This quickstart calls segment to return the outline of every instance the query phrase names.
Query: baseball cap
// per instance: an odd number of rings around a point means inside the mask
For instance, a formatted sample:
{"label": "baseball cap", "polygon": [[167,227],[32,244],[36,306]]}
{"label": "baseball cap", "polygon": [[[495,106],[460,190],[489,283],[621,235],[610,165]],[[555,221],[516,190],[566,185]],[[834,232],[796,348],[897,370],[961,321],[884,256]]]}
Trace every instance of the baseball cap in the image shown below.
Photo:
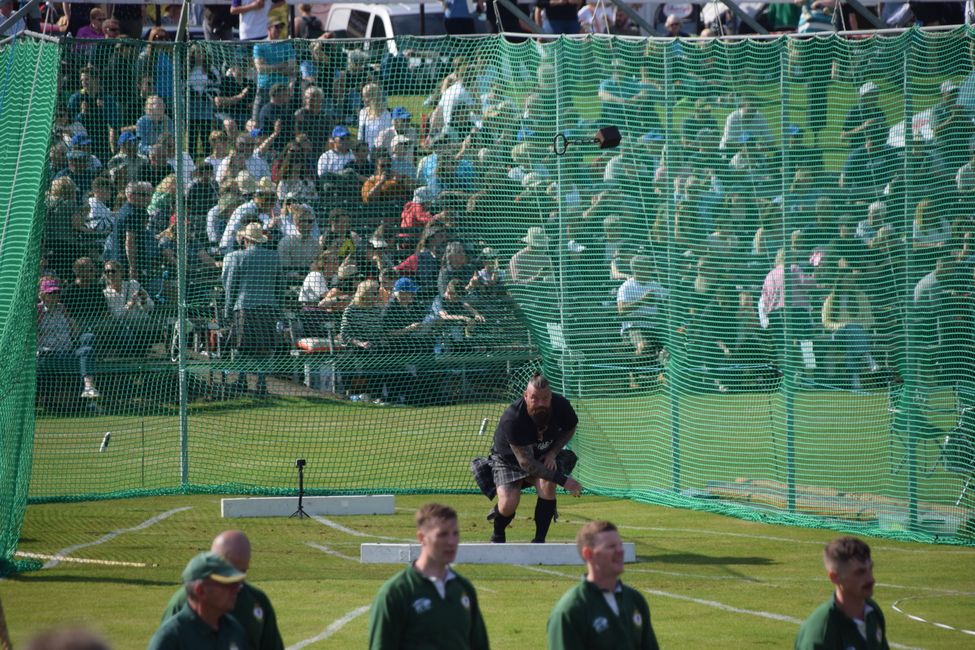
{"label": "baseball cap", "polygon": [[67,154],[67,158],[70,160],[80,160],[87,159],[91,156],[89,153],[81,150],[75,149],[71,149]]}
{"label": "baseball cap", "polygon": [[401,277],[394,283],[393,292],[404,292],[415,293],[419,291],[419,287],[415,281],[408,277]]}
{"label": "baseball cap", "polygon": [[40,285],[40,293],[50,293],[59,292],[61,289],[59,282],[56,278],[46,278],[41,280]]}
{"label": "baseball cap", "polygon": [[205,579],[210,579],[223,584],[232,584],[241,582],[245,580],[246,574],[238,570],[221,557],[211,552],[203,552],[193,557],[186,566],[182,574],[183,583],[188,583]]}
{"label": "baseball cap", "polygon": [[128,142],[135,141],[139,141],[139,137],[136,133],[129,131],[121,133],[118,139],[118,143],[120,146]]}
{"label": "baseball cap", "polygon": [[349,136],[350,132],[345,126],[340,125],[333,128],[332,133],[331,132],[332,137],[341,138]]}
{"label": "baseball cap", "polygon": [[802,134],[802,130],[799,126],[795,125],[788,125],[785,129],[786,135],[793,136],[798,136]]}
{"label": "baseball cap", "polygon": [[72,147],[79,146],[84,146],[91,145],[91,141],[86,133],[76,133],[71,139],[70,143]]}
{"label": "baseball cap", "polygon": [[263,132],[261,128],[255,128],[250,131],[249,134],[252,138],[257,138],[261,136]]}
{"label": "baseball cap", "polygon": [[411,119],[411,114],[404,106],[398,106],[393,108],[391,112],[391,117],[394,119]]}

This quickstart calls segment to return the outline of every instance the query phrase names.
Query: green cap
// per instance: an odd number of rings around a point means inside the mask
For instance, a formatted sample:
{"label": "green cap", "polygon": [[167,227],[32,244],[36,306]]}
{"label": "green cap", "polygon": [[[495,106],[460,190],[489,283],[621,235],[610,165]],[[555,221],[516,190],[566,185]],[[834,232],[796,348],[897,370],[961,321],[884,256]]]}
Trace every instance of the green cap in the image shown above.
{"label": "green cap", "polygon": [[229,584],[241,582],[246,578],[246,574],[238,570],[221,557],[209,552],[204,552],[193,557],[187,565],[182,574],[183,582],[187,583],[208,578],[223,584]]}

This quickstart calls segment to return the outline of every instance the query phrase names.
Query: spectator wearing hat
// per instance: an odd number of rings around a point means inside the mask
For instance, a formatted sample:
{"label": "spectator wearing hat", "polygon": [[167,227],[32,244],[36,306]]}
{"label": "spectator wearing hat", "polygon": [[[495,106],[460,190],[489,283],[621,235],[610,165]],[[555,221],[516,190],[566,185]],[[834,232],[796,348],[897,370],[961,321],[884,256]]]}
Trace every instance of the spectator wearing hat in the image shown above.
{"label": "spectator wearing hat", "polygon": [[[245,630],[248,640],[248,646],[238,650],[284,650],[284,645],[277,623],[276,614],[269,598],[263,591],[245,580],[241,582],[235,605],[230,614]],[[223,559],[234,568],[245,574],[248,572],[252,555],[251,545],[247,536],[239,530],[228,530],[222,532],[214,538],[209,552]],[[174,593],[166,607],[163,617],[163,622],[179,615],[189,600],[186,588],[180,588]]]}
{"label": "spectator wearing hat", "polygon": [[424,229],[429,226],[443,222],[446,218],[446,213],[432,214],[431,208],[436,198],[435,192],[427,186],[421,186],[414,190],[412,200],[405,204],[400,217],[400,229],[399,238],[410,244],[417,242]]}
{"label": "spectator wearing hat", "polygon": [[82,149],[68,149],[67,156],[68,167],[62,170],[55,175],[53,180],[61,178],[68,178],[72,180],[77,189],[77,200],[87,196],[92,182],[97,175],[96,171],[92,169],[91,165],[92,155]]}
{"label": "spectator wearing hat", "polygon": [[37,375],[63,372],[66,367],[76,364],[83,381],[82,398],[96,398],[100,396],[94,382],[95,368],[94,335],[88,331],[79,335],[76,344],[74,339],[78,330],[77,325],[60,301],[61,286],[56,277],[41,277],[39,288],[37,339]]}
{"label": "spectator wearing hat", "polygon": [[[237,234],[242,246],[240,250],[230,252],[224,259],[222,277],[225,295],[224,316],[233,323],[235,347],[241,355],[251,358],[264,359],[274,354],[278,348],[276,327],[280,312],[280,302],[282,275],[277,251],[266,246],[268,238],[259,222],[253,221],[244,226]],[[264,372],[258,372],[256,388],[259,394],[267,394],[266,376]],[[237,381],[237,391],[246,390],[246,375],[240,372]]]}
{"label": "spectator wearing hat", "polygon": [[92,153],[92,147],[93,143],[86,132],[82,132],[74,134],[69,142],[70,148],[68,149],[87,153],[89,157],[89,168],[96,174],[102,170],[103,166],[102,161]]}
{"label": "spectator wearing hat", "polygon": [[147,158],[139,152],[139,136],[131,128],[122,131],[118,138],[118,153],[108,161],[108,168],[116,187],[123,188],[126,183],[145,180],[146,167],[150,164]]}
{"label": "spectator wearing hat", "polygon": [[510,276],[513,282],[521,284],[529,284],[547,281],[551,279],[552,269],[552,260],[545,251],[549,244],[549,239],[541,226],[533,226],[528,229],[525,237],[521,240],[527,245],[513,255],[509,264]]}
{"label": "spectator wearing hat", "polygon": [[389,345],[395,349],[417,351],[420,347],[420,332],[424,325],[424,320],[429,312],[429,308],[416,300],[419,286],[411,277],[400,277],[394,284],[391,296],[383,311],[382,318],[382,324],[384,335]]}
{"label": "spectator wearing hat", "polygon": [[684,22],[681,17],[675,14],[669,14],[665,21],[665,36],[675,38],[679,37],[683,38],[691,35],[683,29]]}
{"label": "spectator wearing hat", "polygon": [[[226,254],[234,250],[237,246],[238,240],[237,235],[248,223],[256,222],[262,230],[270,231],[274,226],[275,217],[274,212],[276,201],[276,187],[269,177],[265,177],[258,180],[252,199],[239,206],[233,213],[225,228],[219,244],[220,251]],[[266,239],[259,243],[265,243]]]}
{"label": "spectator wearing hat", "polygon": [[718,147],[722,150],[734,150],[745,141],[752,140],[761,145],[767,147],[772,144],[771,131],[765,117],[755,108],[751,99],[744,96],[740,103],[740,107],[729,114],[726,119],[723,134]]}
{"label": "spectator wearing hat", "polygon": [[227,648],[237,648],[241,650],[251,647],[245,630],[235,618],[229,615],[234,609],[246,575],[212,551],[194,556],[185,567],[182,576],[186,597],[186,605],[175,615],[163,622],[151,639],[148,646],[149,650],[178,650],[190,647]]}
{"label": "spectator wearing hat", "polygon": [[[257,73],[257,91],[255,95],[252,118],[259,122],[262,108],[269,101],[271,88],[280,83],[290,90],[298,71],[296,51],[290,40],[286,40],[286,21],[276,16],[268,21],[266,32],[267,40],[254,45],[253,50],[254,67]],[[290,101],[290,92],[287,97]]]}
{"label": "spectator wearing hat", "polygon": [[873,82],[866,82],[858,88],[858,102],[846,115],[841,132],[842,139],[846,141],[851,151],[855,151],[863,147],[868,134],[872,134],[874,143],[880,143],[886,130],[886,118],[879,104],[879,87]]}
{"label": "spectator wearing hat", "polygon": [[[392,140],[388,149],[392,152],[390,155],[390,171],[394,174],[408,181],[409,185],[412,186],[418,170],[415,155],[415,150],[414,141],[407,136],[403,135],[397,135]],[[382,151],[386,151],[385,147]]]}
{"label": "spectator wearing hat", "polygon": [[390,116],[392,120],[392,125],[379,132],[375,139],[375,146],[380,149],[388,151],[392,156],[393,152],[393,140],[398,136],[406,139],[414,144],[419,141],[419,137],[418,132],[411,122],[412,114],[404,106],[396,106],[390,112]]}
{"label": "spectator wearing hat", "polygon": [[354,162],[355,157],[349,146],[350,132],[345,126],[339,125],[332,129],[330,147],[319,159],[317,165],[318,178],[324,178],[328,175],[334,175],[339,173]]}

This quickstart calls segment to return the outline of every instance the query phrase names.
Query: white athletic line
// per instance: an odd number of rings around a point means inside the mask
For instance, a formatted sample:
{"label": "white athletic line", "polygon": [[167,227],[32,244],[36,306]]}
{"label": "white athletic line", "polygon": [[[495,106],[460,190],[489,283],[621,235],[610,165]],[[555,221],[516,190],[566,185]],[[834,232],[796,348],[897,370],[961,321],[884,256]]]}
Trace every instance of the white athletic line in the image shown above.
{"label": "white athletic line", "polygon": [[[751,610],[737,607],[716,601],[701,599],[689,596],[658,590],[645,588],[641,591],[657,596],[685,601],[739,614],[745,614],[778,621],[800,625],[802,620],[791,616],[758,610]],[[539,567],[525,566],[524,568],[528,570],[574,580],[578,580],[578,576]],[[890,647],[900,650],[924,650],[916,647],[890,643]]]}
{"label": "white athletic line", "polygon": [[311,515],[311,518],[326,526],[355,537],[370,538],[400,542],[409,542],[414,540],[383,536],[366,533],[349,528],[327,518],[319,515]]}
{"label": "white athletic line", "polygon": [[[659,532],[678,532],[715,535],[719,536],[782,542],[790,544],[802,544],[823,547],[826,543],[821,541],[795,539],[775,536],[741,533],[726,532],[707,529],[685,528],[632,526],[621,525],[617,528],[633,530]],[[898,552],[919,553],[924,552],[937,553],[939,557],[947,554],[964,555],[975,555],[975,550],[964,549],[954,550],[946,550],[943,546],[931,545],[931,548],[902,548],[871,545],[872,549]]]}
{"label": "white athletic line", "polygon": [[370,606],[366,605],[353,610],[332,622],[319,634],[314,637],[300,641],[297,643],[287,647],[286,650],[300,650],[307,646],[329,638],[340,630],[351,621],[370,610]]}
{"label": "white athletic line", "polygon": [[61,555],[56,555],[17,551],[14,555],[18,557],[47,560],[53,560],[83,564],[89,564],[111,566],[118,566],[142,568],[156,565],[136,562],[90,559],[91,558],[74,558]]}
{"label": "white athletic line", "polygon": [[928,620],[919,616],[911,614],[901,609],[899,605],[903,602],[911,600],[917,600],[923,598],[930,598],[935,596],[918,596],[916,597],[909,597],[897,600],[891,606],[894,610],[912,620],[922,623],[932,625],[939,628],[952,631],[956,631],[971,636],[975,636],[975,630],[960,628],[934,621]]}
{"label": "white athletic line", "polygon": [[63,558],[78,550],[105,543],[124,533],[141,531],[158,523],[175,514],[192,509],[192,506],[185,506],[167,511],[153,517],[133,527],[113,531],[94,541],[75,545],[67,547],[58,551],[54,554],[55,558],[46,563],[42,568],[47,569],[58,566]]}
{"label": "white athletic line", "polygon": [[330,555],[349,561],[359,562],[359,558],[347,555],[330,548],[330,547],[312,542],[307,542],[307,545]]}
{"label": "white athletic line", "polygon": [[[626,569],[627,573],[645,573],[665,575],[685,578],[720,581],[739,581],[749,584],[775,587],[780,585],[804,582],[820,582],[822,578],[787,578],[753,579],[737,576],[697,574],[693,573],[669,571],[653,569],[630,567]],[[877,587],[915,591],[927,591],[935,595],[956,596],[975,596],[975,592],[970,592],[920,586],[904,585],[889,583],[876,583]]]}

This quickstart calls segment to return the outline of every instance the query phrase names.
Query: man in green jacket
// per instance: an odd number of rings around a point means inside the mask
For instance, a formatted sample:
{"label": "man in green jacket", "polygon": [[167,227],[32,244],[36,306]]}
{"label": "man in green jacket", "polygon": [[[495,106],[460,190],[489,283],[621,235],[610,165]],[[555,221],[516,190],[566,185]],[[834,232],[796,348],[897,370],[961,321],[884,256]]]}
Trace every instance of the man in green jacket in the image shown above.
{"label": "man in green jacket", "polygon": [[230,615],[246,575],[235,568],[222,558],[212,553],[200,553],[190,560],[183,572],[182,577],[187,597],[187,603],[176,615],[166,620],[156,631],[149,643],[148,650],[245,650],[247,643],[246,633],[239,623]]}
{"label": "man in green jacket", "polygon": [[[248,639],[248,646],[239,650],[284,650],[284,644],[277,624],[275,612],[267,595],[261,590],[246,582],[242,582],[240,591],[231,614],[245,629]],[[251,545],[246,535],[238,530],[227,530],[219,534],[212,542],[211,553],[221,557],[243,574],[248,571],[251,560]],[[187,602],[187,592],[182,587],[172,595],[163,615],[163,622],[179,613]]]}
{"label": "man in green jacket", "polygon": [[824,564],[830,580],[835,586],[834,596],[815,610],[801,625],[795,644],[795,650],[889,650],[884,617],[879,605],[871,599],[875,582],[872,571],[873,567],[869,546],[861,540],[851,537],[842,537],[828,543],[824,551]]}
{"label": "man in green jacket", "polygon": [[588,569],[584,580],[564,594],[550,614],[547,630],[549,650],[658,650],[658,644],[652,627],[648,603],[638,591],[623,584],[619,579],[624,569],[624,554],[622,541],[615,525],[607,521],[590,521],[577,534],[577,548]]}
{"label": "man in green jacket", "polygon": [[420,544],[420,554],[415,562],[395,575],[382,586],[375,599],[370,613],[369,646],[371,650],[407,650],[413,648],[453,650],[487,650],[489,646],[487,631],[479,608],[476,591],[470,582],[452,571],[449,565],[455,558],[459,542],[459,531],[456,511],[447,506],[433,503],[422,506],[416,514],[417,538]]}

